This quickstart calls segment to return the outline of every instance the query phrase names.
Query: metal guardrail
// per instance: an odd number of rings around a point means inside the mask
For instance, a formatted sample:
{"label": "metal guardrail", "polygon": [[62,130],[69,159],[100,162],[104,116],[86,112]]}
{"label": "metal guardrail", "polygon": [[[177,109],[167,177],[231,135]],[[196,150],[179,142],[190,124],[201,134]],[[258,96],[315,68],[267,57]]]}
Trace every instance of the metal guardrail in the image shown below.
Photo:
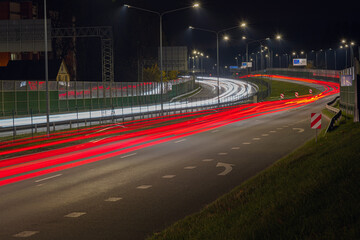
{"label": "metal guardrail", "polygon": [[[183,113],[203,110],[221,108],[243,103],[247,103],[252,100],[246,99],[241,99],[239,100],[230,101],[218,104],[204,105],[194,106],[181,108],[158,110],[139,113],[126,114],[116,115],[97,117],[77,119],[60,121],[50,122],[50,126],[53,131],[59,130],[59,127],[65,125],[70,126],[70,129],[73,128],[85,127],[89,125],[95,124],[116,123],[134,120],[137,119],[143,119],[147,117],[159,117],[163,116],[166,117],[167,115]],[[17,131],[24,130],[29,130],[29,133],[34,133],[41,132],[40,128],[46,128],[46,123],[41,123],[37,124],[30,124],[18,126],[6,127],[0,127],[0,133],[13,133],[13,137],[17,136]]]}
{"label": "metal guardrail", "polygon": [[331,119],[329,124],[326,130],[325,134],[330,131],[334,129],[334,125],[339,119],[340,121],[341,114],[342,116],[342,111],[340,109],[330,106],[333,104],[341,97],[339,96],[338,96],[330,102],[326,104],[326,109],[336,114],[331,118]]}

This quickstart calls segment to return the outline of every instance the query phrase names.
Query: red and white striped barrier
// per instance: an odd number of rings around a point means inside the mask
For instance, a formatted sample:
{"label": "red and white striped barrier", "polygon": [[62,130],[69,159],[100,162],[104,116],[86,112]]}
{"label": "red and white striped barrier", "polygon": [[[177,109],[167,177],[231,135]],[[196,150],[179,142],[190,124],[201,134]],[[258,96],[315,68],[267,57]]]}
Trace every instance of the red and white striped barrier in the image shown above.
{"label": "red and white striped barrier", "polygon": [[322,115],[319,113],[311,113],[311,128],[314,129],[321,129],[321,121]]}

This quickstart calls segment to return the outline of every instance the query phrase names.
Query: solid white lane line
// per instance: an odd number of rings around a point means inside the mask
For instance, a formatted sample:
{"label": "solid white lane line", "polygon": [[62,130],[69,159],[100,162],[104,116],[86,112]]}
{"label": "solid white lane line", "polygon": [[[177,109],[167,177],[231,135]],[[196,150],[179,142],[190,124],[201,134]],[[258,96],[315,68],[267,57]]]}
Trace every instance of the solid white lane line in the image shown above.
{"label": "solid white lane line", "polygon": [[142,190],[147,189],[152,187],[152,185],[141,185],[135,188],[140,189]]}
{"label": "solid white lane line", "polygon": [[161,177],[165,179],[170,179],[175,177],[177,175],[165,175]]}
{"label": "solid white lane line", "polygon": [[70,213],[64,216],[64,217],[75,218],[79,217],[86,214],[86,212],[74,212]]}
{"label": "solid white lane line", "polygon": [[41,179],[34,181],[37,183],[47,180],[61,176],[62,176],[62,174],[58,174],[56,175],[55,175]]}
{"label": "solid white lane line", "polygon": [[184,169],[191,170],[191,169],[195,169],[197,167],[195,166],[186,166],[188,167],[184,167]]}
{"label": "solid white lane line", "polygon": [[180,143],[184,141],[186,141],[186,139],[183,139],[175,141],[175,143]]}
{"label": "solid white lane line", "polygon": [[111,202],[115,202],[123,199],[120,197],[111,197],[107,199],[104,201]]}
{"label": "solid white lane line", "polygon": [[38,231],[25,231],[18,233],[12,236],[15,237],[20,238],[24,238],[32,236],[40,232]]}
{"label": "solid white lane line", "polygon": [[121,158],[125,158],[130,157],[136,155],[136,153],[131,153],[133,154],[129,154],[121,157]]}

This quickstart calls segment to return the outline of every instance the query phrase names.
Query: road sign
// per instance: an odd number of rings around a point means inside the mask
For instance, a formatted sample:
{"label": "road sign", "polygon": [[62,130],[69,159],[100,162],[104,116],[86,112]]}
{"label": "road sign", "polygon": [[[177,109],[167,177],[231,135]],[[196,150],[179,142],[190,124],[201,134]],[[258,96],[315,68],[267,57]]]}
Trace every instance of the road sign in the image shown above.
{"label": "road sign", "polygon": [[312,94],[313,90],[312,92],[312,89],[309,89],[309,93]]}
{"label": "road sign", "polygon": [[307,64],[307,59],[301,58],[297,59],[293,59],[293,66],[306,66]]}
{"label": "road sign", "polygon": [[299,93],[297,92],[295,92],[295,97],[299,97]]}
{"label": "road sign", "polygon": [[321,121],[322,115],[319,113],[311,113],[311,128],[314,129],[321,129]]}
{"label": "road sign", "polygon": [[284,99],[284,94],[282,92],[280,95],[281,100],[282,99]]}
{"label": "road sign", "polygon": [[353,76],[351,75],[340,75],[340,80],[341,86],[352,86],[352,84]]}
{"label": "road sign", "polygon": [[252,62],[242,62],[242,67],[243,67],[247,68],[245,67],[250,68],[252,67]]}

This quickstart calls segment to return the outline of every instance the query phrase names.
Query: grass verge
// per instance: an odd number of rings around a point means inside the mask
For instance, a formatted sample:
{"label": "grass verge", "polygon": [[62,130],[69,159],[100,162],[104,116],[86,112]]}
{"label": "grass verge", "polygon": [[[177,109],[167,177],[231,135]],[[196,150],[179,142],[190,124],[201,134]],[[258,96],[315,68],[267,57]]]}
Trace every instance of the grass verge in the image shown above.
{"label": "grass verge", "polygon": [[[310,87],[305,85],[303,85],[300,83],[293,83],[281,81],[267,79],[263,79],[266,81],[271,83],[271,94],[268,98],[264,99],[268,101],[273,100],[280,100],[280,94],[283,93],[286,99],[296,98],[295,96],[295,92],[299,92],[299,96],[309,95],[309,91]],[[312,95],[316,95],[320,93],[321,91],[315,88],[311,88],[312,90]]]}
{"label": "grass verge", "polygon": [[278,161],[272,166],[242,184],[208,206],[200,212],[185,218],[159,233],[155,234],[148,239],[272,239],[360,239],[360,149],[360,124],[347,121],[335,130],[318,139],[317,143],[312,140],[286,157]]}

